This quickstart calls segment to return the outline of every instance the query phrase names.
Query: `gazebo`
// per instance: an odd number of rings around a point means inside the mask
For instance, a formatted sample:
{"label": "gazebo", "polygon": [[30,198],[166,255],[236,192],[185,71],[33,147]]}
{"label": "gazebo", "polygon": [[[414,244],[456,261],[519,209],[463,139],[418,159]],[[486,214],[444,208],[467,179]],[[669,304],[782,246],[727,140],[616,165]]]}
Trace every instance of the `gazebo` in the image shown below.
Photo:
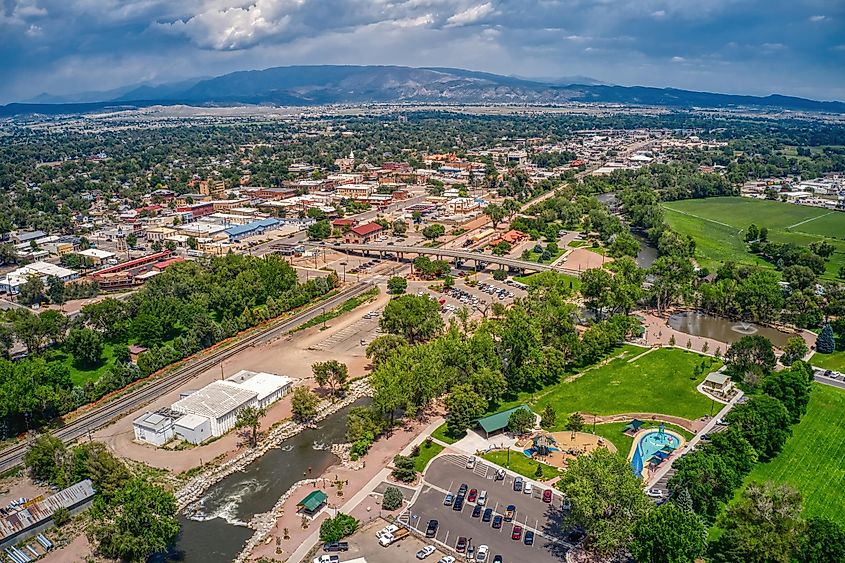
{"label": "gazebo", "polygon": [[315,490],[307,495],[307,496],[296,505],[299,511],[309,516],[313,516],[317,511],[325,505],[328,498],[326,494],[320,490]]}

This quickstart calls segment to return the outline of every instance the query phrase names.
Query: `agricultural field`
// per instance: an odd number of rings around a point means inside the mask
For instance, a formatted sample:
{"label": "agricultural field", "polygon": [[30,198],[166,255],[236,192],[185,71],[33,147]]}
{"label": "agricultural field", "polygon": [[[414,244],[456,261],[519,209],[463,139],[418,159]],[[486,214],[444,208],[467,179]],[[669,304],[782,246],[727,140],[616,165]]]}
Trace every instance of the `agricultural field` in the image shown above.
{"label": "agricultural field", "polygon": [[807,412],[799,424],[793,427],[793,435],[789,438],[780,454],[771,462],[756,465],[745,482],[771,480],[772,482],[789,484],[801,492],[804,497],[805,516],[825,516],[845,524],[845,513],[842,509],[845,504],[845,429],[841,422],[845,416],[845,390],[817,383],[814,387]]}
{"label": "agricultural field", "polygon": [[790,242],[804,247],[815,240],[826,239],[837,249],[827,264],[825,278],[836,279],[840,267],[845,266],[845,212],[836,211],[779,202],[737,197],[726,197],[668,202],[663,204],[666,220],[672,228],[680,233],[692,236],[697,242],[696,257],[700,264],[711,269],[728,260],[768,267],[774,266],[749,252],[744,241],[744,231],[751,223],[769,228],[769,239],[776,242]]}

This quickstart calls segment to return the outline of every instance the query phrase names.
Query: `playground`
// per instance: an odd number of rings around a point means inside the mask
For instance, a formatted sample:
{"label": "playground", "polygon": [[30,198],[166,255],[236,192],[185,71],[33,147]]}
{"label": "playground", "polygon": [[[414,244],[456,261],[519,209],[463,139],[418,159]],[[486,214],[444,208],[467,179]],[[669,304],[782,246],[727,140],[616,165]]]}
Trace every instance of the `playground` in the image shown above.
{"label": "playground", "polygon": [[617,452],[616,447],[609,441],[600,436],[583,432],[570,432],[539,432],[526,439],[516,443],[515,448],[521,450],[525,456],[560,469],[566,469],[570,460],[574,459],[580,455],[589,453],[600,447],[606,448],[612,452]]}

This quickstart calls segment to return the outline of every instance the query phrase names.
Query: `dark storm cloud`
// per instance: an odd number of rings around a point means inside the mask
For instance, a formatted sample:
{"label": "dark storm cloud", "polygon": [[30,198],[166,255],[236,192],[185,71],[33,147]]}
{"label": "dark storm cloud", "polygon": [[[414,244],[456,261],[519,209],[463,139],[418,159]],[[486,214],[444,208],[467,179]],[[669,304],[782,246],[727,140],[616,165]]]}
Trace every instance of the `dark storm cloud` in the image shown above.
{"label": "dark storm cloud", "polygon": [[611,83],[671,86],[712,91],[766,93],[777,92],[821,98],[845,99],[845,3],[816,0],[242,0],[190,0],[177,2],[160,0],[0,0],[0,100],[21,99],[43,91],[64,92],[107,89],[130,83],[177,80],[244,69],[290,64],[394,64],[452,66],[527,76],[588,75]]}

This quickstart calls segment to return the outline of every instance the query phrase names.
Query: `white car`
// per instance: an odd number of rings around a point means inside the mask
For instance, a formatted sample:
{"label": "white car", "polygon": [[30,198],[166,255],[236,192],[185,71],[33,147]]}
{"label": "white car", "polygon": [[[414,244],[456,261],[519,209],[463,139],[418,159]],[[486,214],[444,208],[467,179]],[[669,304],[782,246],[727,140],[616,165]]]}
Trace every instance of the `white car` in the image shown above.
{"label": "white car", "polygon": [[377,538],[381,538],[385,535],[391,535],[399,529],[398,526],[391,524],[377,532],[376,535]]}
{"label": "white car", "polygon": [[532,491],[532,485],[531,483],[526,481],[523,486],[523,493],[526,494],[531,495]]}
{"label": "white car", "polygon": [[662,490],[655,488],[650,488],[645,490],[646,495],[653,498],[661,498],[664,496]]}
{"label": "white car", "polygon": [[448,555],[446,555],[437,562],[440,563],[455,563],[456,559],[452,556]]}
{"label": "white car", "polygon": [[426,558],[435,552],[435,547],[431,545],[427,545],[420,550],[416,553],[416,557],[421,560]]}
{"label": "white car", "polygon": [[481,544],[478,548],[476,556],[476,561],[482,563],[486,562],[487,558],[488,558],[489,548],[486,544]]}
{"label": "white car", "polygon": [[313,563],[339,563],[339,556],[335,555],[330,555],[324,554],[313,559]]}
{"label": "white car", "polygon": [[475,456],[469,456],[467,459],[466,464],[466,468],[469,469],[474,469],[476,463],[476,459]]}

